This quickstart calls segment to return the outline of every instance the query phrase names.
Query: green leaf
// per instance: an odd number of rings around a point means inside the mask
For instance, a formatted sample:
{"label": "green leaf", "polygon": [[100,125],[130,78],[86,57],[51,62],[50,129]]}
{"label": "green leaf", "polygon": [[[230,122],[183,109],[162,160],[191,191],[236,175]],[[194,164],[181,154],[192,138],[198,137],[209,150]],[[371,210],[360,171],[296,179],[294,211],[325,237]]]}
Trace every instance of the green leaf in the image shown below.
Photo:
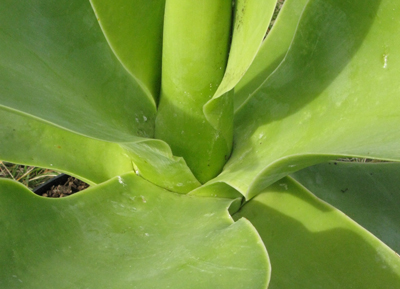
{"label": "green leaf", "polygon": [[90,0],[102,29],[112,49],[125,68],[134,76],[142,87],[157,100],[159,94],[161,79],[161,66],[162,36],[165,4],[165,0],[146,1],[136,0],[118,0],[114,1],[96,0]]}
{"label": "green leaf", "polygon": [[[153,98],[145,93],[133,77],[122,66],[111,50],[98,24],[90,4],[84,1],[54,1],[49,3],[39,0],[26,4],[14,1],[4,1],[0,3],[0,12],[5,17],[0,17],[0,51],[0,113],[2,121],[0,125],[0,159],[25,164],[55,169],[78,177],[92,184],[102,182],[110,178],[132,170],[134,166],[145,178],[172,191],[187,192],[200,185],[183,160],[173,157],[168,146],[160,141],[147,140],[138,136],[152,137],[156,110]],[[121,142],[123,149],[115,142]],[[110,142],[98,141],[93,139],[105,140]]]}
{"label": "green leaf", "polygon": [[204,116],[216,131],[224,138],[227,145],[227,151],[226,156],[229,156],[232,148],[233,130],[232,124],[233,120],[233,110],[234,103],[232,90],[249,67],[255,56],[260,46],[266,31],[275,6],[275,0],[249,2],[244,0],[235,1],[234,14],[234,19],[232,31],[232,38],[227,65],[222,80],[214,94],[212,99],[205,103],[203,109]]}
{"label": "green leaf", "polygon": [[400,73],[400,40],[392,36],[400,33],[400,22],[391,20],[399,17],[400,3],[387,0],[378,1],[332,1],[312,0],[307,4],[291,47],[284,61],[247,103],[235,114],[235,144],[232,156],[222,172],[213,182],[224,181],[250,198],[284,175],[339,155],[348,156],[356,156],[394,160],[400,160],[400,150],[398,144],[400,140],[400,113],[398,108],[400,104],[399,91],[395,84]]}
{"label": "green leaf", "polygon": [[250,220],[257,229],[268,249],[273,270],[270,289],[281,288],[322,288],[326,289],[353,288],[400,288],[400,257],[379,240],[339,211],[318,199],[293,180],[288,177],[279,181],[247,203],[235,218],[244,217]]}
{"label": "green leaf", "polygon": [[143,139],[136,142],[120,144],[121,146],[131,158],[137,174],[149,181],[157,185],[170,191],[181,193],[187,193],[195,189],[201,185],[189,168],[183,158],[173,156],[171,149],[166,143],[160,140],[150,139]]}
{"label": "green leaf", "polygon": [[200,184],[187,166],[184,160],[173,156],[171,151],[167,144],[159,140],[138,138],[135,142],[125,143],[112,143],[89,138],[54,126],[28,116],[4,109],[0,111],[0,118],[2,122],[0,126],[0,160],[52,169],[64,172],[92,184],[103,182],[118,175],[129,172],[135,169],[138,174],[155,184],[175,192],[186,193],[200,186]]}
{"label": "green leaf", "polygon": [[235,110],[239,109],[246,101],[266,79],[277,67],[282,61],[288,50],[294,36],[299,20],[308,0],[285,0],[285,1],[271,30],[267,36],[251,65],[243,77],[236,86],[234,96]]}
{"label": "green leaf", "polygon": [[150,288],[266,288],[269,278],[269,266],[267,254],[258,234],[245,218],[234,223],[226,210],[232,200],[203,198],[170,193],[132,174],[127,174],[72,196],[60,199],[43,198],[33,194],[21,185],[9,180],[4,180],[0,182],[0,254],[0,287],[5,288]]}
{"label": "green leaf", "polygon": [[214,98],[217,98],[234,88],[251,64],[262,42],[274,11],[276,0],[254,1],[239,0],[235,1],[232,37],[228,61],[224,76],[220,85],[215,93]]}
{"label": "green leaf", "polygon": [[3,109],[0,109],[0,159],[6,161],[21,164],[31,165],[60,171],[79,178],[90,184],[94,184],[102,182],[121,174],[132,171],[132,162],[126,151],[121,148],[118,144],[93,139],[62,129],[26,115]]}
{"label": "green leaf", "polygon": [[230,186],[224,183],[220,182],[221,183],[214,183],[210,185],[204,185],[188,193],[190,195],[209,197],[221,198],[238,199],[236,198],[242,199],[243,197],[239,192]]}
{"label": "green leaf", "polygon": [[339,209],[351,218],[367,229],[393,249],[400,253],[400,181],[399,177],[400,163],[382,163],[330,162],[308,168],[295,173],[292,176],[320,198]]}
{"label": "green leaf", "polygon": [[221,170],[231,152],[232,142],[233,108],[233,100],[228,96],[221,97],[210,110],[212,124],[203,113],[203,107],[214,95],[223,77],[228,57],[230,40],[232,9],[232,2],[228,0],[209,0],[185,2],[178,0],[171,0],[166,2],[163,41],[162,74],[162,86],[156,122],[156,137],[165,141],[170,145],[174,155],[183,157],[199,181],[203,183],[216,176]]}
{"label": "green leaf", "polygon": [[152,137],[156,110],[154,100],[148,96],[134,79],[122,66],[111,50],[98,24],[89,1],[69,0],[52,1],[34,0],[27,3],[19,1],[5,0],[0,3],[1,16],[0,21],[0,109],[6,108],[33,116],[69,130],[95,138],[110,141],[132,141],[137,136]]}

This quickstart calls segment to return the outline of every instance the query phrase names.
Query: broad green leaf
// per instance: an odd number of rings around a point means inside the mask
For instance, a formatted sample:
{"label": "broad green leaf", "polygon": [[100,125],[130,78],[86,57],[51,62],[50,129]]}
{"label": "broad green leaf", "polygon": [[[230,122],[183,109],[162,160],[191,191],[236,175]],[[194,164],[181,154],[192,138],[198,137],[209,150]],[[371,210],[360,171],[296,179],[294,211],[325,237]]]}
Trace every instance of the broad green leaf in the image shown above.
{"label": "broad green leaf", "polygon": [[243,77],[235,87],[234,102],[236,110],[242,106],[246,101],[255,91],[277,67],[282,61],[292,41],[302,12],[309,0],[285,0],[281,10],[271,30],[267,36],[251,65]]}
{"label": "broad green leaf", "polygon": [[272,271],[271,283],[268,289],[285,288],[330,289],[353,288],[372,288],[387,289],[400,288],[400,257],[378,239],[336,209],[317,198],[293,180],[288,177],[279,181],[251,200],[250,200],[234,218],[244,217],[250,220],[257,229],[268,249],[271,261]]}
{"label": "broad green leaf", "polygon": [[58,170],[74,176],[91,184],[103,182],[111,178],[133,170],[132,162],[126,151],[121,148],[118,144],[88,138],[62,129],[28,116],[3,109],[0,109],[0,160],[16,163],[30,165]]}
{"label": "broad green leaf", "polygon": [[317,196],[332,205],[339,209],[383,241],[390,247],[400,253],[400,181],[399,177],[400,163],[369,163],[329,162],[304,169],[292,175],[295,179],[301,183]]}
{"label": "broad green leaf", "polygon": [[398,145],[400,140],[400,106],[399,89],[395,84],[400,73],[400,40],[392,35],[400,34],[400,3],[387,0],[380,1],[332,1],[312,0],[307,4],[291,47],[284,61],[247,103],[235,114],[235,144],[232,156],[222,172],[213,182],[224,181],[250,198],[286,174],[339,155],[348,156],[360,156],[393,160],[400,160],[400,150]]}
{"label": "broad green leaf", "polygon": [[[0,27],[0,99],[0,112],[3,120],[0,124],[0,159],[59,170],[78,177],[92,184],[102,182],[112,177],[130,171],[135,167],[141,175],[156,184],[176,192],[187,192],[200,185],[183,161],[173,157],[168,146],[160,141],[147,140],[136,136],[153,136],[155,114],[156,110],[154,100],[144,93],[137,82],[122,66],[111,50],[98,24],[90,4],[85,1],[53,1],[49,3],[37,0],[27,4],[16,1],[4,1],[0,3]],[[120,149],[119,144],[93,140],[98,139],[121,143],[129,148]],[[133,151],[140,152],[139,156]]]}
{"label": "broad green leaf", "polygon": [[37,0],[27,2],[21,1],[5,0],[0,3],[0,108],[7,108],[33,116],[69,130],[95,138],[110,141],[131,141],[137,136],[152,137],[156,109],[153,100],[149,98],[132,76],[124,69],[110,48],[98,24],[93,11],[88,1],[70,0],[51,1]]}
{"label": "broad green leaf", "polygon": [[162,41],[163,22],[164,16],[165,0],[146,1],[138,0],[116,0],[112,1],[102,0],[90,0],[96,14],[101,27],[111,47],[118,58],[124,66],[137,80],[140,85],[156,100],[159,94],[161,79],[161,63]]}
{"label": "broad green leaf", "polygon": [[203,198],[170,193],[132,174],[127,174],[72,196],[60,199],[50,199],[37,196],[19,184],[9,180],[4,180],[0,182],[0,254],[0,287],[5,288],[119,288],[256,288],[266,288],[270,271],[267,253],[258,234],[250,223],[243,218],[234,224],[227,210],[231,200]]}
{"label": "broad green leaf", "polygon": [[0,113],[0,159],[11,162],[48,168],[64,172],[77,177],[91,184],[103,182],[111,178],[134,170],[144,178],[162,187],[175,192],[186,193],[201,185],[190,171],[183,159],[175,157],[166,143],[158,140],[138,138],[133,142],[120,144],[102,141],[90,138],[70,132],[25,115],[3,109]]}
{"label": "broad green leaf", "polygon": [[[156,122],[156,138],[166,141],[171,147],[173,154],[184,158],[198,180],[203,183],[216,176],[221,170],[231,152],[232,140],[233,110],[233,103],[231,98],[223,97],[216,103],[217,107],[210,107],[213,123],[209,122],[203,111],[203,107],[213,96],[223,77],[228,57],[230,40],[232,9],[232,2],[228,0],[210,0],[183,2],[179,0],[168,0],[166,4],[164,24],[162,65],[162,78],[161,93]],[[220,123],[221,127],[214,127]],[[229,141],[225,138],[230,137]]]}

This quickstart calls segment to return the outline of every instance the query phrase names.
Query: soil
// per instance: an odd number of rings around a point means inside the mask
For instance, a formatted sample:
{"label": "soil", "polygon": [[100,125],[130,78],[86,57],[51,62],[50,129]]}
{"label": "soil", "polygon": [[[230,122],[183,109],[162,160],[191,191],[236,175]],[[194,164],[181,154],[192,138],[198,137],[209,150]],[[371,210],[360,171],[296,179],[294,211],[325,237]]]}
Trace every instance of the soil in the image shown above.
{"label": "soil", "polygon": [[71,195],[78,192],[83,190],[89,187],[90,186],[86,183],[73,177],[69,177],[67,181],[63,184],[55,186],[52,186],[51,189],[41,195],[44,197],[59,198],[66,196]]}

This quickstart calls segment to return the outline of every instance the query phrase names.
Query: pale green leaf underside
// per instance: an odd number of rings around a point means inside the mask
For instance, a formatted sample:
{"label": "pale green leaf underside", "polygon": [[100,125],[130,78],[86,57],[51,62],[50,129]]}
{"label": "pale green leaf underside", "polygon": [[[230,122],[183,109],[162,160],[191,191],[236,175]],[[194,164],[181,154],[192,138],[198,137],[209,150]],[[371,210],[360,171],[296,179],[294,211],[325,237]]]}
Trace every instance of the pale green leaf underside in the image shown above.
{"label": "pale green leaf underside", "polygon": [[304,169],[292,175],[295,179],[301,183],[317,196],[332,205],[339,209],[383,241],[394,250],[400,253],[400,183],[399,175],[400,163],[373,163],[341,162],[329,162]]}
{"label": "pale green leaf underside", "polygon": [[279,181],[247,203],[235,217],[244,217],[250,220],[257,229],[268,249],[271,260],[272,272],[271,283],[268,289],[285,288],[306,288],[310,289],[319,288],[327,289],[356,288],[387,289],[400,288],[400,257],[383,243],[336,209],[318,199],[293,180],[288,177]]}
{"label": "pale green leaf underside", "polygon": [[46,121],[75,132],[95,138],[111,141],[130,141],[137,136],[153,137],[153,129],[156,110],[153,100],[149,98],[135,80],[122,66],[111,50],[98,24],[93,11],[88,1],[68,0],[50,1],[37,0],[26,2],[6,0],[0,2],[0,107],[10,108]]}
{"label": "pale green leaf underside", "polygon": [[165,0],[148,1],[136,0],[116,0],[112,1],[104,0],[90,0],[102,29],[112,49],[125,68],[133,75],[149,94],[157,101],[161,82],[161,64],[162,38]]}
{"label": "pale green leaf underside", "polygon": [[234,102],[235,110],[242,106],[245,102],[265,80],[277,67],[284,58],[292,40],[294,35],[302,12],[309,0],[285,0],[285,1],[277,19],[276,20],[273,27],[266,38],[251,65],[237,85],[235,87]]}
{"label": "pale green leaf underside", "polygon": [[222,172],[213,182],[224,181],[250,198],[286,174],[338,155],[361,156],[396,160],[400,159],[400,150],[398,144],[400,140],[400,101],[398,88],[395,84],[400,73],[400,40],[392,35],[400,34],[400,3],[386,0],[380,2],[374,1],[333,1],[312,0],[305,9],[294,40],[284,61],[242,109],[235,115],[235,144],[232,156]]}
{"label": "pale green leaf underside", "polygon": [[243,219],[234,224],[227,211],[231,200],[221,199],[199,198],[171,193],[153,185],[133,174],[127,174],[75,195],[61,199],[47,199],[35,195],[21,185],[8,180],[0,181],[0,244],[0,287],[5,288],[119,288],[266,288],[270,272],[267,254],[258,234],[248,221]]}

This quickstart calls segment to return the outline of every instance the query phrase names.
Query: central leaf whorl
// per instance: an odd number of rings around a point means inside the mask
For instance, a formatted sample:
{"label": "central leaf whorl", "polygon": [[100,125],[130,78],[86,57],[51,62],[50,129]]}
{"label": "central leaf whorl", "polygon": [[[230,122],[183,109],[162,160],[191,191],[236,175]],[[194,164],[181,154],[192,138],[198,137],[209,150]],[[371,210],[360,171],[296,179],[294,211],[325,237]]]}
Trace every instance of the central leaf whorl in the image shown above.
{"label": "central leaf whorl", "polygon": [[[214,110],[204,113],[203,106],[212,99],[224,75],[229,52],[232,15],[232,2],[227,0],[180,1],[176,0],[167,0],[166,4],[164,24],[162,67],[162,82],[160,99],[156,124],[156,137],[165,141],[170,145],[174,155],[183,157],[199,181],[203,183],[216,176],[221,170],[230,154],[232,139],[227,140],[222,131],[227,129],[226,123],[232,123],[233,109],[231,101],[216,101]],[[208,121],[211,116],[214,120],[212,124]],[[232,124],[228,129],[232,130]]]}

